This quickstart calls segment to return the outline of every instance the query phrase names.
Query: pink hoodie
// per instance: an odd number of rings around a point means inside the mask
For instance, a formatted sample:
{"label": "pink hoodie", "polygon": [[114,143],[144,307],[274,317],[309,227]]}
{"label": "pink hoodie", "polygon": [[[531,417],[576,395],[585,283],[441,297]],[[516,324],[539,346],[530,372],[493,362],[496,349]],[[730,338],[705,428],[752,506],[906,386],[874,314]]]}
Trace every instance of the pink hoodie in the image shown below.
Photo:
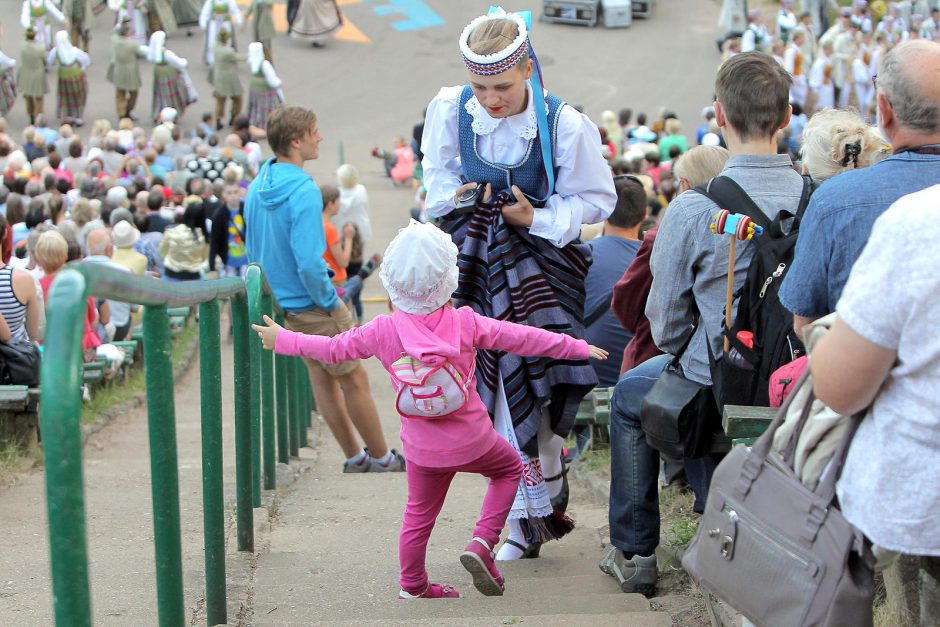
{"label": "pink hoodie", "polygon": [[[313,336],[285,330],[278,334],[275,349],[278,354],[298,355],[330,363],[375,356],[389,372],[391,364],[406,354],[425,363],[437,365],[447,360],[462,373],[468,373],[475,356],[475,348],[506,351],[524,356],[586,359],[589,355],[588,344],[582,340],[536,328],[483,317],[467,307],[456,309],[448,305],[428,315],[415,315],[397,311],[391,316],[380,316],[361,327],[355,328],[333,337]],[[401,436],[406,458],[426,467],[448,467],[467,463],[478,458],[495,444],[498,437],[487,411],[477,392],[475,380],[470,385],[470,397],[464,407],[452,415],[435,419],[411,419],[402,417]]]}

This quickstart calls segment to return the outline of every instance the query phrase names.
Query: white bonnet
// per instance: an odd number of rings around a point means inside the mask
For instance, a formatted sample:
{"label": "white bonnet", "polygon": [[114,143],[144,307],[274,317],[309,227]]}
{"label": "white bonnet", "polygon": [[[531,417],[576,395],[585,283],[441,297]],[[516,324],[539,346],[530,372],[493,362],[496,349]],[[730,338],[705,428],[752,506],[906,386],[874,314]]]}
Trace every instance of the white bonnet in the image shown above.
{"label": "white bonnet", "polygon": [[404,312],[414,314],[429,314],[448,303],[458,284],[457,249],[450,236],[431,224],[423,224],[412,220],[407,228],[401,229],[386,249],[379,272],[380,278],[395,307]]}

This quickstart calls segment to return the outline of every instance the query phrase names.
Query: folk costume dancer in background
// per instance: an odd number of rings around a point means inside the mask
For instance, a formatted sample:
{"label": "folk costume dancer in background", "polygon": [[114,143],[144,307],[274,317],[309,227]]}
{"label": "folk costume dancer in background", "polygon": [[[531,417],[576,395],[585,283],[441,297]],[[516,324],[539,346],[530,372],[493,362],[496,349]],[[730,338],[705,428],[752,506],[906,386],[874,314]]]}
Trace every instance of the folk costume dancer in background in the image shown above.
{"label": "folk costume dancer in background", "polygon": [[805,35],[802,29],[796,29],[792,34],[792,39],[784,54],[784,67],[793,79],[790,92],[790,101],[798,104],[805,109],[808,90],[806,73],[808,62],[801,47],[804,43]]}
{"label": "folk costume dancer in background", "polygon": [[826,108],[831,108],[835,106],[835,87],[832,76],[833,72],[832,53],[832,47],[828,42],[821,47],[820,52],[811,69],[809,79],[809,86],[815,95],[815,106],[817,111]]}
{"label": "folk costume dancer in background", "polygon": [[32,28],[36,34],[35,39],[45,47],[46,51],[52,50],[53,43],[52,27],[50,17],[61,24],[65,24],[65,17],[52,0],[23,0],[21,14],[21,25],[25,30]]}
{"label": "folk costume dancer in background", "polygon": [[[246,20],[253,17],[253,41],[262,43],[264,54],[264,58],[269,61],[273,61],[272,41],[275,34],[275,29],[273,17],[273,0],[253,0],[246,12],[245,17]],[[245,30],[245,25],[243,25],[241,30]]]}
{"label": "folk costume dancer in background", "polygon": [[165,32],[157,31],[150,37],[150,43],[147,53],[147,60],[154,64],[153,95],[151,113],[151,118],[158,124],[160,112],[167,107],[175,110],[181,118],[186,107],[197,100],[186,72],[188,62],[171,51],[165,48]]}
{"label": "folk costume dancer in background", "polygon": [[117,118],[127,117],[136,121],[137,117],[132,113],[137,101],[139,90],[142,84],[139,66],[139,59],[146,57],[149,50],[149,46],[141,46],[130,37],[130,24],[126,21],[112,37],[112,56],[106,79],[115,86],[116,93],[115,98]]}
{"label": "folk costume dancer in background", "polygon": [[130,27],[130,37],[138,43],[146,44],[148,40],[147,27],[147,17],[145,0],[108,0],[108,4],[109,8],[116,12],[116,24],[119,25],[127,21]]}
{"label": "folk costume dancer in background", "polygon": [[311,41],[313,47],[324,47],[326,35],[338,29],[342,23],[342,16],[335,0],[300,0],[294,19],[291,23],[290,36],[300,39]]}
{"label": "folk costume dancer in background", "polygon": [[[16,78],[14,70],[16,65],[16,60],[0,51],[0,117],[5,117],[13,107],[15,103],[17,93],[16,88]],[[0,36],[2,36],[2,27],[0,27]]]}
{"label": "folk costume dancer in background", "polygon": [[96,17],[93,9],[92,0],[64,0],[62,4],[62,11],[68,23],[72,43],[88,53],[92,29],[96,23]]}
{"label": "folk costume dancer in background", "polygon": [[231,47],[237,51],[237,44],[235,36],[235,28],[243,23],[241,12],[234,0],[205,0],[199,18],[199,27],[206,31],[205,37],[204,58],[206,64],[212,67],[214,60],[213,51],[215,44],[218,40],[218,34],[223,29],[228,30],[231,37]]}
{"label": "folk costume dancer in background", "polygon": [[68,32],[61,30],[56,33],[56,44],[54,49],[48,53],[46,61],[47,67],[58,65],[57,107],[57,116],[61,122],[71,124],[75,126],[82,126],[84,122],[82,118],[87,99],[88,89],[88,79],[85,71],[90,63],[89,55],[70,43]]}
{"label": "folk costume dancer in background", "polygon": [[[583,335],[584,280],[590,263],[589,249],[577,240],[582,223],[597,223],[610,216],[617,199],[610,171],[597,146],[599,131],[589,119],[544,90],[528,35],[527,16],[492,8],[490,14],[476,18],[462,31],[460,49],[469,74],[469,85],[443,88],[428,106],[422,146],[428,213],[441,219],[440,224],[460,249],[460,279],[453,303],[468,306],[485,316],[564,332],[577,337]],[[567,487],[561,455],[562,437],[569,433],[580,399],[597,384],[596,375],[587,360],[524,360],[512,354],[481,351],[477,354],[478,391],[494,421],[497,432],[519,450],[525,469],[509,519],[509,534],[496,559],[537,557],[541,543],[564,536],[574,525],[563,513],[567,505]],[[456,211],[458,195],[486,183],[478,205],[470,211]]]}
{"label": "folk costume dancer in background", "polygon": [[198,26],[200,11],[200,7],[195,0],[171,0],[171,7],[177,27],[185,27],[187,36],[193,35],[192,27]]}
{"label": "folk costume dancer in background", "polygon": [[763,22],[762,11],[759,9],[754,9],[748,12],[748,24],[741,38],[741,51],[746,52],[756,50],[761,51],[765,51],[769,46],[771,39],[766,26]]}
{"label": "folk costume dancer in background", "polygon": [[262,43],[253,41],[249,46],[248,53],[248,65],[251,77],[248,112],[250,126],[266,131],[268,117],[275,108],[285,102],[282,87],[282,81],[276,73],[270,61],[265,58]]}
{"label": "folk costume dancer in background", "polygon": [[852,64],[852,77],[854,84],[855,93],[858,104],[859,111],[863,119],[870,122],[873,118],[872,106],[874,101],[875,89],[873,82],[873,75],[870,69],[870,53],[865,47],[861,47]]}
{"label": "folk costume dancer in background", "polygon": [[173,34],[177,29],[177,23],[171,5],[170,0],[146,0],[147,18],[147,28],[148,36],[157,31],[163,31],[168,34]]}
{"label": "folk costume dancer in background", "polygon": [[36,116],[44,112],[44,97],[49,91],[45,62],[47,53],[44,45],[36,40],[37,34],[34,29],[28,28],[25,33],[25,40],[21,48],[20,59],[17,71],[16,86],[18,92],[23,96],[31,126],[34,123]]}
{"label": "folk costume dancer in background", "polygon": [[209,73],[209,78],[212,85],[216,102],[215,111],[216,129],[220,131],[223,127],[223,120],[226,100],[231,99],[229,126],[235,117],[241,113],[244,90],[239,77],[239,64],[246,60],[246,55],[237,53],[229,43],[230,35],[227,30],[221,29],[218,35],[218,41],[214,48],[214,63]]}

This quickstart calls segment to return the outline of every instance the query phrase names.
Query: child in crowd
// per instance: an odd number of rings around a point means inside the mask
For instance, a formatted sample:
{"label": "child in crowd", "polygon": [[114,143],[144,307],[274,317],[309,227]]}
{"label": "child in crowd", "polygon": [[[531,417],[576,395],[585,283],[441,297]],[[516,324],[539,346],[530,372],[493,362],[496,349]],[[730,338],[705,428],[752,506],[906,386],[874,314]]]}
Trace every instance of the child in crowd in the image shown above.
{"label": "child in crowd", "polygon": [[[512,505],[522,473],[521,459],[513,447],[497,434],[476,388],[474,373],[476,348],[514,352],[521,355],[585,359],[606,359],[608,353],[579,339],[541,329],[483,317],[468,307],[453,308],[449,298],[457,287],[457,249],[449,236],[431,224],[413,222],[392,240],[385,252],[380,275],[395,310],[391,316],[385,315],[331,338],[307,335],[283,329],[265,315],[265,325],[251,325],[261,338],[264,347],[286,355],[300,355],[329,363],[376,356],[389,373],[399,396],[396,403],[402,418],[401,435],[407,458],[408,497],[399,542],[401,598],[455,598],[461,595],[452,585],[429,583],[425,562],[428,539],[456,472],[480,473],[490,481],[472,538],[459,560],[472,575],[475,587],[486,596],[502,595],[505,581],[495,565],[493,551]],[[421,403],[421,387],[446,372],[454,385],[428,400],[444,405],[437,416],[415,415],[404,409],[411,394],[414,406]]]}

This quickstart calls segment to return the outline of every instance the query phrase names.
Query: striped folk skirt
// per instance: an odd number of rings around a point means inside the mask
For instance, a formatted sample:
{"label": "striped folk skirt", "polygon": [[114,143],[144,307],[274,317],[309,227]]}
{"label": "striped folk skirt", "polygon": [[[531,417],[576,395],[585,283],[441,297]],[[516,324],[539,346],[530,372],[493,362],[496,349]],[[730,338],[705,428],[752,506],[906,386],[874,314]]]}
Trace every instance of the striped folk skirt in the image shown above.
{"label": "striped folk skirt", "polygon": [[278,90],[269,86],[266,81],[252,78],[249,93],[249,104],[248,108],[249,124],[265,130],[268,117],[274,109],[282,103]]}
{"label": "striped folk skirt", "polygon": [[173,107],[181,117],[185,109],[191,102],[186,82],[181,72],[169,65],[157,65],[154,69],[154,79],[152,109],[152,119],[156,120],[161,110],[166,107]]}
{"label": "striped folk skirt", "polygon": [[58,74],[58,84],[57,117],[62,120],[81,118],[86,104],[88,89],[88,81],[85,72],[75,64],[64,68],[60,68]]}
{"label": "striped folk skirt", "polygon": [[[584,280],[591,262],[590,250],[585,244],[573,243],[559,249],[547,240],[530,235],[527,229],[506,224],[499,209],[478,209],[461,217],[452,213],[441,220],[440,227],[450,234],[458,249],[459,281],[453,297],[455,306],[469,306],[482,315],[583,338]],[[509,353],[479,350],[477,354],[477,389],[491,416],[496,417],[498,404],[508,405],[512,434],[507,438],[520,452],[522,459],[532,461],[532,473],[528,469],[521,488],[526,501],[547,501],[543,479],[538,468],[538,446],[536,434],[543,419],[548,419],[553,432],[564,438],[570,432],[581,399],[598,384],[595,372],[587,360],[571,359],[525,358]],[[530,507],[525,531],[530,541],[544,541],[560,537],[545,509]],[[516,505],[510,518],[524,517],[515,513]],[[505,400],[501,403],[500,380]]]}
{"label": "striped folk skirt", "polygon": [[14,71],[11,69],[4,72],[0,73],[0,116],[6,116],[13,107],[17,95]]}

